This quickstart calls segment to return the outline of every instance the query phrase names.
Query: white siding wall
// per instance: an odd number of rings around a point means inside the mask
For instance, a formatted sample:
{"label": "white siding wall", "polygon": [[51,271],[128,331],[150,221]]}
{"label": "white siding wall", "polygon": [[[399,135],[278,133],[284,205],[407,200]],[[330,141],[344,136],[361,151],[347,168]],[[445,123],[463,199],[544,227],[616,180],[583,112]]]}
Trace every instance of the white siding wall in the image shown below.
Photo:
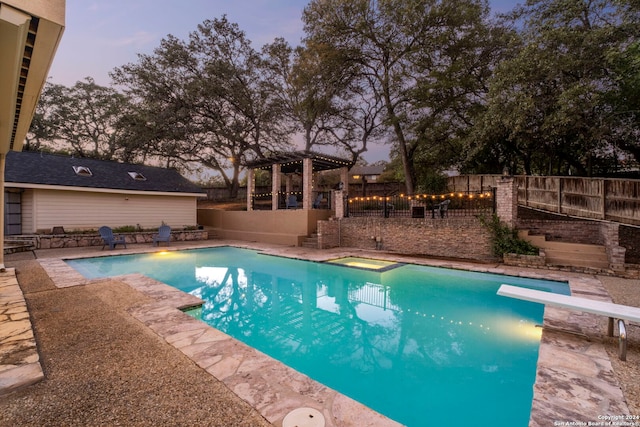
{"label": "white siding wall", "polygon": [[196,197],[184,196],[156,195],[135,195],[108,193],[97,193],[74,191],[66,191],[35,189],[33,193],[33,214],[32,229],[26,229],[23,218],[23,233],[31,233],[45,230],[49,231],[55,226],[63,226],[65,230],[96,229],[103,225],[114,227],[131,225],[135,226],[139,224],[142,228],[156,228],[163,222],[174,228],[179,228],[196,225],[197,206]]}

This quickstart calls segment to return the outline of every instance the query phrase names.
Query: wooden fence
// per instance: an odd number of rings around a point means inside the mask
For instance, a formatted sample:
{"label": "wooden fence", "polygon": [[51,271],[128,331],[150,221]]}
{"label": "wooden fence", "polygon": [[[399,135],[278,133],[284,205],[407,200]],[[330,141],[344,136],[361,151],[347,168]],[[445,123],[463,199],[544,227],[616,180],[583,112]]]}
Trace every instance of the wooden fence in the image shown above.
{"label": "wooden fence", "polygon": [[[544,176],[515,176],[518,189],[518,205],[525,206],[570,216],[593,219],[606,220],[632,225],[640,225],[640,180],[600,178]],[[500,175],[465,175],[449,178],[449,191],[479,191],[486,190],[487,186],[495,186],[496,180],[501,179]]]}

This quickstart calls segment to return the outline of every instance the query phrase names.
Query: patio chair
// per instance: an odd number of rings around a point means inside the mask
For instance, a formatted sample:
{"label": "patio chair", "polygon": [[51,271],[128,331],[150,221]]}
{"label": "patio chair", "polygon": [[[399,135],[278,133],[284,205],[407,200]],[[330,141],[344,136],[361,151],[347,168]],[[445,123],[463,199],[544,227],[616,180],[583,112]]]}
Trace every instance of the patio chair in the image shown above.
{"label": "patio chair", "polygon": [[317,197],[313,203],[313,208],[315,209],[319,209],[321,204],[323,200],[323,196],[320,192],[317,196]]}
{"label": "patio chair", "polygon": [[161,225],[158,230],[158,233],[153,236],[153,246],[158,246],[160,242],[164,242],[169,243],[171,239],[171,227],[167,225]]}
{"label": "patio chair", "polygon": [[443,218],[446,216],[448,216],[448,207],[450,203],[450,201],[451,200],[447,199],[440,203],[439,214],[440,212],[440,217]]}
{"label": "patio chair", "polygon": [[437,212],[441,218],[443,218],[448,215],[448,207],[450,203],[450,199],[447,199],[437,204],[432,207],[432,218],[435,218]]}
{"label": "patio chair", "polygon": [[293,194],[292,194],[288,196],[286,203],[286,208],[289,209],[297,209],[298,204],[297,199],[297,197]]}
{"label": "patio chair", "polygon": [[117,244],[122,244],[126,249],[126,242],[124,236],[120,236],[114,235],[112,229],[107,226],[103,226],[99,228],[99,233],[103,240],[103,245],[102,250],[107,244],[112,251]]}

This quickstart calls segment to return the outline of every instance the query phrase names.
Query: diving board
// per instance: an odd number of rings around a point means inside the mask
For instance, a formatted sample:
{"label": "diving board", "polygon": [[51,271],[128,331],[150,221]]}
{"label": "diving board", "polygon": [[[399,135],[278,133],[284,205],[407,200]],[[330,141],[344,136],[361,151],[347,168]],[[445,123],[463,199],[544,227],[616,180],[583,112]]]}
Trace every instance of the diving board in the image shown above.
{"label": "diving board", "polygon": [[640,308],[584,298],[564,295],[503,284],[502,284],[497,293],[498,295],[565,308],[607,316],[611,318],[622,319],[636,322],[640,322]]}
{"label": "diving board", "polygon": [[626,354],[626,330],[623,320],[640,322],[640,308],[590,299],[565,295],[502,284],[497,293],[499,295],[543,304],[568,309],[602,315],[609,317],[608,332],[608,336],[613,336],[613,331],[614,319],[619,319],[620,345],[620,359],[625,360],[622,353]]}

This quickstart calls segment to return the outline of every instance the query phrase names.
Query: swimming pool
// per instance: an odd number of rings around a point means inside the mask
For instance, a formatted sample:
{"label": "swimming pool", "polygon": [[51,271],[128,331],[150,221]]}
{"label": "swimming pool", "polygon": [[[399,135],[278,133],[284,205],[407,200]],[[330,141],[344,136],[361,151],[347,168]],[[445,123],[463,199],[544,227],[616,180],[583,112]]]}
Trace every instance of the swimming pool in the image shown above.
{"label": "swimming pool", "polygon": [[387,416],[409,426],[460,424],[514,426],[528,424],[536,366],[543,309],[541,305],[495,296],[500,284],[505,283],[568,294],[567,283],[536,280],[413,265],[404,265],[384,272],[361,270],[333,264],[301,261],[261,254],[255,251],[225,247],[220,248],[96,258],[66,261],[87,277],[94,278],[139,272],[205,299],[201,315],[203,321]]}

